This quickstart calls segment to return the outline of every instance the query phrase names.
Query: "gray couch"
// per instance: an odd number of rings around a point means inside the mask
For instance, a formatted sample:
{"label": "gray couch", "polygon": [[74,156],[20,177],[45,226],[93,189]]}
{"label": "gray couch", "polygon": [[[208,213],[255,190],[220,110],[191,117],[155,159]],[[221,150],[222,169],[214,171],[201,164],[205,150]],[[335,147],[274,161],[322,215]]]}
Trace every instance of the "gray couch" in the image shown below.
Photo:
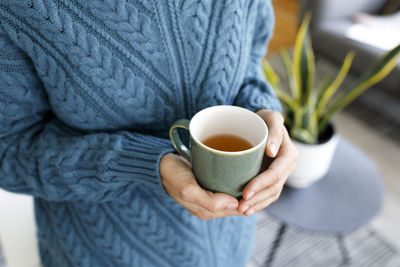
{"label": "gray couch", "polygon": [[[314,48],[316,53],[326,57],[339,64],[341,64],[347,52],[353,49],[357,52],[357,56],[353,64],[352,71],[358,73],[362,72],[375,60],[384,53],[384,51],[371,46],[360,43],[349,39],[345,37],[345,31],[352,23],[352,18],[356,13],[360,12],[377,13],[384,5],[387,0],[300,0],[300,18],[302,18],[307,10],[312,11],[312,20],[310,30]],[[400,62],[394,71],[386,78],[381,82],[379,86],[391,95],[396,96],[400,98]]]}

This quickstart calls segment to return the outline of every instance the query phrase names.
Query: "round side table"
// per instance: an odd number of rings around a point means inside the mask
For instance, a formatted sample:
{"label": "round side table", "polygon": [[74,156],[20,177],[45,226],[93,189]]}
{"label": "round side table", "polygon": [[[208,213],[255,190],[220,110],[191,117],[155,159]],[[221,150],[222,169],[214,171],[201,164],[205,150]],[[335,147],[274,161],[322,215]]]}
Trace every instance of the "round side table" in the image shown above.
{"label": "round side table", "polygon": [[275,254],[278,249],[285,231],[288,226],[295,226],[305,230],[332,233],[337,239],[342,253],[344,265],[350,261],[349,254],[343,241],[343,237],[348,233],[368,223],[378,212],[382,205],[384,192],[382,180],[376,167],[366,155],[350,143],[344,140],[341,140],[336,150],[330,169],[325,177],[309,187],[302,189],[296,189],[285,186],[278,201],[270,205],[266,210],[271,215],[279,220],[281,225],[276,236],[272,250],[270,252],[268,260],[269,266],[272,264]]}

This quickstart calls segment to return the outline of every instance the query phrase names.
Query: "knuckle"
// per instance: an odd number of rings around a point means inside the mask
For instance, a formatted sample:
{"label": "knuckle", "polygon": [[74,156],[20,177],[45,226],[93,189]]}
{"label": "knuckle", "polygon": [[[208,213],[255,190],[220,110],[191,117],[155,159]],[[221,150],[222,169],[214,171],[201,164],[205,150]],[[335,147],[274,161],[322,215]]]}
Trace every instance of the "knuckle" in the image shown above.
{"label": "knuckle", "polygon": [[278,198],[281,190],[281,186],[278,184],[274,184],[272,188],[271,189],[272,196],[274,197],[274,198],[278,196]]}
{"label": "knuckle", "polygon": [[189,185],[185,187],[181,190],[180,194],[180,198],[185,201],[191,201],[193,198],[193,188],[194,190],[193,186]]}
{"label": "knuckle", "polygon": [[268,186],[269,182],[268,184],[268,176],[264,176],[257,178],[259,179],[254,185],[252,189],[252,191],[258,191]]}
{"label": "knuckle", "polygon": [[207,207],[208,210],[212,212],[215,212],[219,210],[219,203],[215,201],[211,202],[210,202]]}
{"label": "knuckle", "polygon": [[272,185],[276,185],[279,181],[279,175],[277,171],[275,169],[271,168],[270,170],[270,174],[272,178],[271,181],[272,179]]}
{"label": "knuckle", "polygon": [[280,181],[280,177],[277,173],[274,178],[274,184],[277,185],[278,185]]}
{"label": "knuckle", "polygon": [[282,123],[284,123],[284,119],[282,115],[280,115],[282,114],[276,111],[273,111],[271,114],[272,118],[280,123],[284,124]]}

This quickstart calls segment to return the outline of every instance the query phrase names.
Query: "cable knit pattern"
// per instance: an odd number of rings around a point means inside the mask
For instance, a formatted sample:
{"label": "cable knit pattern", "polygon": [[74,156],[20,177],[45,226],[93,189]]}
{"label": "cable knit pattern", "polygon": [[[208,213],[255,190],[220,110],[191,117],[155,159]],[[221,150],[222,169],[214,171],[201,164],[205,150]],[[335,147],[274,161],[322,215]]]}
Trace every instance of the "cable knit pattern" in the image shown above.
{"label": "cable knit pattern", "polygon": [[158,165],[161,157],[173,149],[168,139],[168,127],[177,119],[190,118],[201,109],[218,104],[239,105],[254,111],[261,108],[279,110],[280,106],[273,92],[262,76],[260,61],[266,51],[266,44],[272,32],[273,16],[270,0],[239,0],[235,1],[187,0],[26,0],[17,1],[2,0],[0,4],[0,186],[9,191],[34,195],[41,260],[44,266],[197,266],[244,266],[251,255],[254,227],[254,217],[232,217],[203,221],[193,216],[166,193],[161,184]]}

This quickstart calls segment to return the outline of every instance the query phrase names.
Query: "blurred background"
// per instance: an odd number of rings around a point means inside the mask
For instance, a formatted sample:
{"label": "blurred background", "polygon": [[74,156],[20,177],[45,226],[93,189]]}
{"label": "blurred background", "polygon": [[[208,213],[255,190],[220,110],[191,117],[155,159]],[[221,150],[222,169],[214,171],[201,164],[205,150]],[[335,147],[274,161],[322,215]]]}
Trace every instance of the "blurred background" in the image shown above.
{"label": "blurred background", "polygon": [[[330,258],[332,253],[329,248],[323,250],[313,247],[319,252],[306,259],[308,250],[302,250],[305,254],[301,255],[293,251],[305,244],[293,245],[291,251],[287,248],[285,258],[292,254],[293,259],[304,259],[302,266],[400,266],[399,252],[400,246],[400,60],[387,78],[365,92],[341,112],[333,116],[333,123],[341,139],[348,141],[370,160],[377,169],[384,186],[383,203],[378,212],[364,225],[360,226],[359,234],[366,229],[375,233],[358,240],[357,247],[351,247],[353,237],[349,236],[345,241],[351,260],[346,262]],[[267,60],[279,75],[281,79],[285,79],[285,69],[278,52],[287,49],[291,51],[295,43],[299,23],[307,11],[311,11],[312,15],[310,27],[310,34],[316,62],[316,80],[321,80],[326,75],[336,76],[347,53],[351,50],[355,51],[356,55],[348,76],[339,90],[344,91],[382,55],[400,43],[400,0],[272,0],[275,10],[276,22],[274,34],[268,48]],[[268,254],[257,252],[264,256],[256,259],[254,266],[284,266],[295,261],[284,260],[277,255],[272,265],[268,258]],[[312,243],[318,242],[310,237],[312,233],[302,232],[301,239],[311,238]],[[273,235],[270,242],[285,242]],[[361,217],[363,212],[355,210],[353,215]],[[352,166],[351,169],[364,168],[364,166]],[[367,248],[362,248],[362,244],[372,244]],[[379,254],[372,255],[375,251],[383,251]],[[340,196],[340,188],[334,188]],[[384,243],[372,241],[377,238]],[[329,242],[329,238],[318,246]],[[354,189],[354,194],[361,194]],[[363,261],[362,257],[371,259]],[[275,248],[272,244],[268,249]],[[350,159],[349,166],[353,165]],[[326,261],[320,260],[325,257]]]}
{"label": "blurred background", "polygon": [[[287,242],[293,245],[288,250],[282,242],[280,249],[286,252],[284,256],[276,255],[275,261],[270,261],[271,250],[276,249],[276,236],[281,222],[266,215],[259,218],[260,227],[255,254],[251,266],[292,266],[287,262],[303,262],[304,266],[400,266],[400,172],[400,65],[398,64],[394,71],[383,81],[366,92],[341,112],[333,117],[333,122],[340,137],[356,147],[371,160],[379,171],[385,189],[383,206],[366,225],[360,227],[368,232],[347,233],[347,249],[352,261],[342,262],[339,248],[334,244],[319,251],[315,244],[331,244],[331,235],[320,236],[318,232],[294,230],[287,233],[287,240],[294,236],[305,243]],[[278,56],[282,49],[292,49],[296,39],[297,28],[300,20],[306,10],[312,11],[311,32],[312,44],[316,54],[317,79],[327,74],[336,75],[347,52],[353,49],[357,54],[349,76],[344,83],[342,91],[377,58],[400,42],[399,37],[400,22],[399,15],[400,1],[396,0],[272,0],[275,9],[276,23],[273,38],[269,45],[267,59],[280,75],[284,75],[284,68]],[[33,203],[31,197],[12,194],[0,189],[0,267],[27,267],[40,266],[35,237]],[[304,246],[305,253],[297,254],[301,249],[293,246]],[[368,264],[361,264],[361,257],[368,258]],[[365,249],[357,246],[362,243],[366,244],[373,239]],[[316,253],[308,255],[311,247]],[[291,256],[293,261],[288,261]]]}

